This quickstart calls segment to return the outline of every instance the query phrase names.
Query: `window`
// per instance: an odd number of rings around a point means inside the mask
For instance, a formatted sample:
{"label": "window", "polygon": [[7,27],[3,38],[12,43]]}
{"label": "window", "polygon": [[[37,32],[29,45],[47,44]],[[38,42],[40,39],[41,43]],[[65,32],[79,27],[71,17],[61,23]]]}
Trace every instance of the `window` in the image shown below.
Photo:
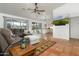
{"label": "window", "polygon": [[14,18],[8,17],[3,16],[4,20],[4,28],[6,28],[11,29],[14,34],[17,35],[21,35],[23,32],[24,34],[24,30],[29,30],[29,28],[28,21],[23,19]]}
{"label": "window", "polygon": [[28,25],[28,21],[27,20],[19,19],[15,18],[7,17],[4,16],[4,26],[5,28],[18,29],[23,29],[28,30],[29,26]]}

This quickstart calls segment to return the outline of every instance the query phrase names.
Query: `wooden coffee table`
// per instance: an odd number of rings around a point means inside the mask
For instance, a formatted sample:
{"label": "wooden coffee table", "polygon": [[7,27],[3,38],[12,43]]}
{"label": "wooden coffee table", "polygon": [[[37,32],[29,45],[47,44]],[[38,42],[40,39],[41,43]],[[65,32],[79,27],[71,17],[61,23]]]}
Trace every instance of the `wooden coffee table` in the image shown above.
{"label": "wooden coffee table", "polygon": [[30,44],[28,48],[22,49],[21,50],[20,45],[17,46],[13,47],[12,46],[9,50],[10,54],[14,56],[30,56],[34,54],[35,52],[35,47],[31,45]]}

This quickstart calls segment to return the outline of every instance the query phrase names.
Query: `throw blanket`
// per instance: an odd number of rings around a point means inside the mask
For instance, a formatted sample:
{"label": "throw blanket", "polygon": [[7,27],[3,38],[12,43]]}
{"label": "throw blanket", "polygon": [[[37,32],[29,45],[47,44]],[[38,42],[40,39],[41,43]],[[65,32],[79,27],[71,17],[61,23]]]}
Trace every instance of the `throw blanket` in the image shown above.
{"label": "throw blanket", "polygon": [[39,34],[35,35],[29,35],[24,37],[29,37],[31,45],[32,44],[34,44],[40,42],[41,35],[37,35]]}

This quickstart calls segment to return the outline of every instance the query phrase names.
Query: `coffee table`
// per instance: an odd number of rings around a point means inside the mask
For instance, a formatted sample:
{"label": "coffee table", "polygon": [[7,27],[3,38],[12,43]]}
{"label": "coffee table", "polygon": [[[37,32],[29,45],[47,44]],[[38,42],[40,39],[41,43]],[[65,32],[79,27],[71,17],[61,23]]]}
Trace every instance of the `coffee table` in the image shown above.
{"label": "coffee table", "polygon": [[9,48],[9,53],[13,56],[30,56],[34,54],[35,52],[35,47],[31,45],[28,46],[28,48],[22,49],[21,50],[20,45],[17,45],[17,46]]}

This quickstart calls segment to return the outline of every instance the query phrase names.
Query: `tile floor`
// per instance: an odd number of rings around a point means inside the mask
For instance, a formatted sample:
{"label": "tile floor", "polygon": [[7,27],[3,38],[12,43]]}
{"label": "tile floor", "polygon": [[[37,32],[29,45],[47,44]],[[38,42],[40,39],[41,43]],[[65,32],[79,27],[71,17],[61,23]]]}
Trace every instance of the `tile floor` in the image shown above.
{"label": "tile floor", "polygon": [[52,40],[56,42],[56,44],[51,47],[41,54],[39,55],[42,56],[79,56],[79,40],[73,39],[68,40],[60,39],[53,38]]}

